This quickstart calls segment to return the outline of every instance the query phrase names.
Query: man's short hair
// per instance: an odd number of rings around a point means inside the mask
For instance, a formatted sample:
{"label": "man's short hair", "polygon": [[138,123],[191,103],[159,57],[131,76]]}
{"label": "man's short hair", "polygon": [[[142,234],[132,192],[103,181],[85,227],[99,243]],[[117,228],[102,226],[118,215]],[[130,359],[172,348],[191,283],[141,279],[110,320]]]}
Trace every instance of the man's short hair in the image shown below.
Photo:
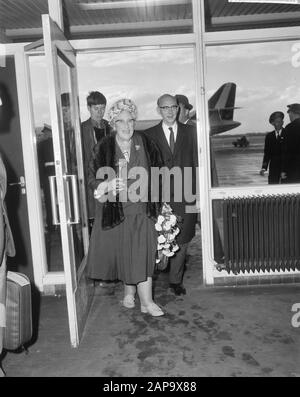
{"label": "man's short hair", "polygon": [[276,111],[272,113],[269,118],[269,123],[272,124],[276,118],[281,118],[283,121],[284,117],[284,113],[280,111]]}
{"label": "man's short hair", "polygon": [[101,93],[97,91],[91,91],[87,97],[87,106],[97,105],[100,104],[106,105],[107,103],[107,101],[104,95]]}

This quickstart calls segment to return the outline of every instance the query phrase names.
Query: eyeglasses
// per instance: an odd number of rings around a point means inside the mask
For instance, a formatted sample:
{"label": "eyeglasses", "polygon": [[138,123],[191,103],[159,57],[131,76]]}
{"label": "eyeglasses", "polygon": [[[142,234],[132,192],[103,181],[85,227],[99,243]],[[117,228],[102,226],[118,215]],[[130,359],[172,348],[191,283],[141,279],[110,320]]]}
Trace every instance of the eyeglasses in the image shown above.
{"label": "eyeglasses", "polygon": [[164,110],[162,111],[166,111],[170,110],[174,111],[178,110],[178,106],[176,105],[172,105],[174,106],[160,106],[160,109]]}

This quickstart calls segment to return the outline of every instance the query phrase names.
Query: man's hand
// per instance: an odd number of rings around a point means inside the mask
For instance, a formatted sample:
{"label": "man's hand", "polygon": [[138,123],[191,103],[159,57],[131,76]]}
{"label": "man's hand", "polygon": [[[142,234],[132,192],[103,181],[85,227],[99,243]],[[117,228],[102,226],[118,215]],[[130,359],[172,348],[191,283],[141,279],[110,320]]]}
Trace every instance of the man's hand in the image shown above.
{"label": "man's hand", "polygon": [[261,169],[259,173],[261,176],[264,176],[266,171],[265,169]]}
{"label": "man's hand", "polygon": [[287,174],[285,172],[281,172],[280,176],[282,180],[287,179]]}

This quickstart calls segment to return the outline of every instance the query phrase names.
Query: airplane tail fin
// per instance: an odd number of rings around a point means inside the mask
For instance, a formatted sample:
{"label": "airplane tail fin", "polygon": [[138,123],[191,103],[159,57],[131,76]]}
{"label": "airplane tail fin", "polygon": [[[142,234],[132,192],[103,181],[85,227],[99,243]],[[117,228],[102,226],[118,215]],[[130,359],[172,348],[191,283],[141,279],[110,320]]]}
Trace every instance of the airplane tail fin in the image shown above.
{"label": "airplane tail fin", "polygon": [[218,111],[219,115],[222,120],[232,120],[235,107],[236,83],[225,83],[220,87],[208,101],[209,111]]}

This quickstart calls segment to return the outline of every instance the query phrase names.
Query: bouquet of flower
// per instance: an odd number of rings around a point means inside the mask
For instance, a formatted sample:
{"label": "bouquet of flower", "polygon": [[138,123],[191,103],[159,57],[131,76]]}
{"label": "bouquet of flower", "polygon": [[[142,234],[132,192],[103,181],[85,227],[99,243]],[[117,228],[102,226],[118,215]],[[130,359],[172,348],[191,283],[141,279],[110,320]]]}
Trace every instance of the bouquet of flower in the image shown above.
{"label": "bouquet of flower", "polygon": [[172,213],[172,208],[166,203],[164,203],[162,208],[161,213],[158,217],[155,227],[158,233],[157,258],[156,262],[158,269],[163,270],[167,265],[168,259],[176,254],[174,253],[180,249],[176,242],[176,236],[180,233],[180,229],[177,227],[178,217]]}

